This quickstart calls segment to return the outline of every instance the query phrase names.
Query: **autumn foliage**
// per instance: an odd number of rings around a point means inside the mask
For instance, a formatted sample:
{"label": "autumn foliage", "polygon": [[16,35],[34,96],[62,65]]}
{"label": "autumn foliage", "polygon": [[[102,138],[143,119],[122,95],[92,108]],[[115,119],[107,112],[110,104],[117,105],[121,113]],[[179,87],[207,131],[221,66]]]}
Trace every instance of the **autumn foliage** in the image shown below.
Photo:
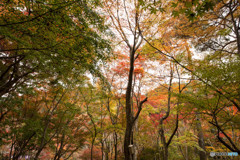
{"label": "autumn foliage", "polygon": [[[7,160],[29,159],[54,160],[71,159],[88,160],[138,160],[184,160],[239,159],[240,151],[240,32],[239,26],[240,8],[240,0],[180,0],[176,1],[110,0],[93,0],[89,1],[77,0],[2,0],[0,6],[0,159]],[[212,156],[211,152],[232,152],[239,157],[221,157],[216,155]]]}

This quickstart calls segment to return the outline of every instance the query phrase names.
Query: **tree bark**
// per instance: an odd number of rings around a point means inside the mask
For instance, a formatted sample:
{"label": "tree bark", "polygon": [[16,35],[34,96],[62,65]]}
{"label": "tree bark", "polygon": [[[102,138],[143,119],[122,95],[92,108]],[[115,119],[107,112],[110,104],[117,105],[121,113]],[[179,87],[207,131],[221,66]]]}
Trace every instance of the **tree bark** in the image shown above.
{"label": "tree bark", "polygon": [[117,144],[118,142],[118,136],[116,132],[114,132],[114,142],[115,156],[115,160],[117,160],[118,152]]}
{"label": "tree bark", "polygon": [[207,159],[206,154],[206,152],[203,152],[206,151],[205,148],[204,138],[201,124],[200,117],[199,113],[197,111],[196,116],[197,120],[196,125],[198,133],[198,140],[199,138],[198,143],[199,145],[204,151],[199,151],[199,154],[200,160],[205,160]]}
{"label": "tree bark", "polygon": [[126,93],[126,127],[124,141],[124,150],[125,160],[132,160],[132,156],[129,149],[129,146],[131,143],[132,132],[134,124],[138,117],[142,109],[142,107],[143,103],[147,101],[147,97],[143,100],[138,103],[138,109],[136,115],[134,116],[132,109],[131,101],[132,99],[131,93],[132,93],[133,74],[134,68],[134,55],[136,51],[136,49],[134,46],[135,49],[131,48],[130,51],[130,66],[128,82]]}
{"label": "tree bark", "polygon": [[131,106],[131,101],[132,83],[133,79],[134,63],[134,56],[135,52],[131,47],[130,52],[130,67],[128,79],[128,83],[126,93],[126,128],[124,142],[124,150],[125,160],[131,160],[131,155],[129,150],[129,146],[131,141],[131,134],[133,126],[133,122]]}

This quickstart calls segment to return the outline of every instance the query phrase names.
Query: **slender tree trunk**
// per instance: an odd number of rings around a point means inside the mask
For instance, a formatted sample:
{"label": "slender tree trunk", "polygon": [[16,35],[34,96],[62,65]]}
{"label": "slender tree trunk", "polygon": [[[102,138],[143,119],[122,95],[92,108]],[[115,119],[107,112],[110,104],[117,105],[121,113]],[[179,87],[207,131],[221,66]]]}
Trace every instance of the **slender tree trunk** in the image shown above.
{"label": "slender tree trunk", "polygon": [[190,159],[188,157],[188,146],[185,146],[185,150],[186,160]]}
{"label": "slender tree trunk", "polygon": [[199,146],[205,151],[199,151],[199,154],[200,160],[205,160],[207,159],[205,150],[205,146],[203,133],[201,124],[200,117],[199,113],[197,111],[196,115],[196,119],[197,119],[196,125],[198,133],[198,137],[199,141],[198,139]]}
{"label": "slender tree trunk", "polygon": [[104,160],[108,160],[109,159],[108,155],[109,151],[109,147],[106,141],[103,142],[105,146],[104,156]]}
{"label": "slender tree trunk", "polygon": [[117,160],[118,152],[117,144],[118,142],[118,136],[116,132],[114,132],[114,136],[115,134],[114,138],[115,136],[114,141],[115,156],[115,160]]}
{"label": "slender tree trunk", "polygon": [[176,132],[178,128],[178,117],[177,115],[176,127],[173,132],[171,136],[168,141],[166,140],[164,132],[163,124],[164,120],[166,120],[169,116],[170,112],[171,98],[172,78],[173,80],[173,71],[171,66],[171,62],[170,65],[170,69],[171,67],[170,76],[170,80],[168,90],[168,101],[166,114],[161,118],[160,119],[159,123],[160,127],[159,130],[159,134],[163,148],[163,150],[162,154],[163,160],[168,160],[168,147],[171,142],[172,139]]}
{"label": "slender tree trunk", "polygon": [[91,148],[91,160],[93,160],[93,154],[94,144],[96,136],[96,134],[95,134],[92,141]]}
{"label": "slender tree trunk", "polygon": [[104,144],[102,139],[101,144],[101,148],[102,160],[104,160]]}
{"label": "slender tree trunk", "polygon": [[160,150],[159,137],[159,133],[157,136],[157,141],[156,154],[156,160],[159,160],[160,158]]}

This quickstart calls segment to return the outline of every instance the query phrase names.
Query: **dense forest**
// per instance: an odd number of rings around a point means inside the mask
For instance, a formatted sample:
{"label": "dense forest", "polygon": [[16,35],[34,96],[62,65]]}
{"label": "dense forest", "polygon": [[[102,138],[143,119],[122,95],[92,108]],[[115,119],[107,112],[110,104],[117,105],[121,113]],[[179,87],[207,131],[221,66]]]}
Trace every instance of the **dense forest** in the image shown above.
{"label": "dense forest", "polygon": [[123,160],[209,160],[214,159],[235,160],[240,159],[240,28],[240,0],[234,0],[128,0],[0,0],[0,7],[0,160],[9,160]]}

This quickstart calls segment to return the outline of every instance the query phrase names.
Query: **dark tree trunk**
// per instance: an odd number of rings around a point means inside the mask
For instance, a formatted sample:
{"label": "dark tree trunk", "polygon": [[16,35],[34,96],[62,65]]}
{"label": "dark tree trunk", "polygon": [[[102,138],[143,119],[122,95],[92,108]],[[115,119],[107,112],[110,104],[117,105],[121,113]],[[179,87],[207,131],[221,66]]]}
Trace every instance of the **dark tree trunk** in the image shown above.
{"label": "dark tree trunk", "polygon": [[95,136],[93,138],[91,145],[91,160],[93,160],[93,154],[94,144],[96,136],[96,133]]}
{"label": "dark tree trunk", "polygon": [[114,142],[115,156],[115,160],[117,160],[118,152],[117,144],[118,142],[118,136],[116,132],[114,134]]}
{"label": "dark tree trunk", "polygon": [[124,144],[124,148],[125,160],[132,160],[131,155],[129,148],[129,147],[131,140],[132,125],[128,123],[127,124],[127,125],[125,133]]}
{"label": "dark tree trunk", "polygon": [[125,160],[131,160],[131,156],[130,152],[129,147],[131,140],[131,135],[133,126],[133,122],[131,106],[131,101],[132,83],[133,79],[134,63],[134,56],[135,52],[131,47],[130,52],[130,68],[129,72],[128,83],[126,93],[126,128],[124,142],[124,150]]}

